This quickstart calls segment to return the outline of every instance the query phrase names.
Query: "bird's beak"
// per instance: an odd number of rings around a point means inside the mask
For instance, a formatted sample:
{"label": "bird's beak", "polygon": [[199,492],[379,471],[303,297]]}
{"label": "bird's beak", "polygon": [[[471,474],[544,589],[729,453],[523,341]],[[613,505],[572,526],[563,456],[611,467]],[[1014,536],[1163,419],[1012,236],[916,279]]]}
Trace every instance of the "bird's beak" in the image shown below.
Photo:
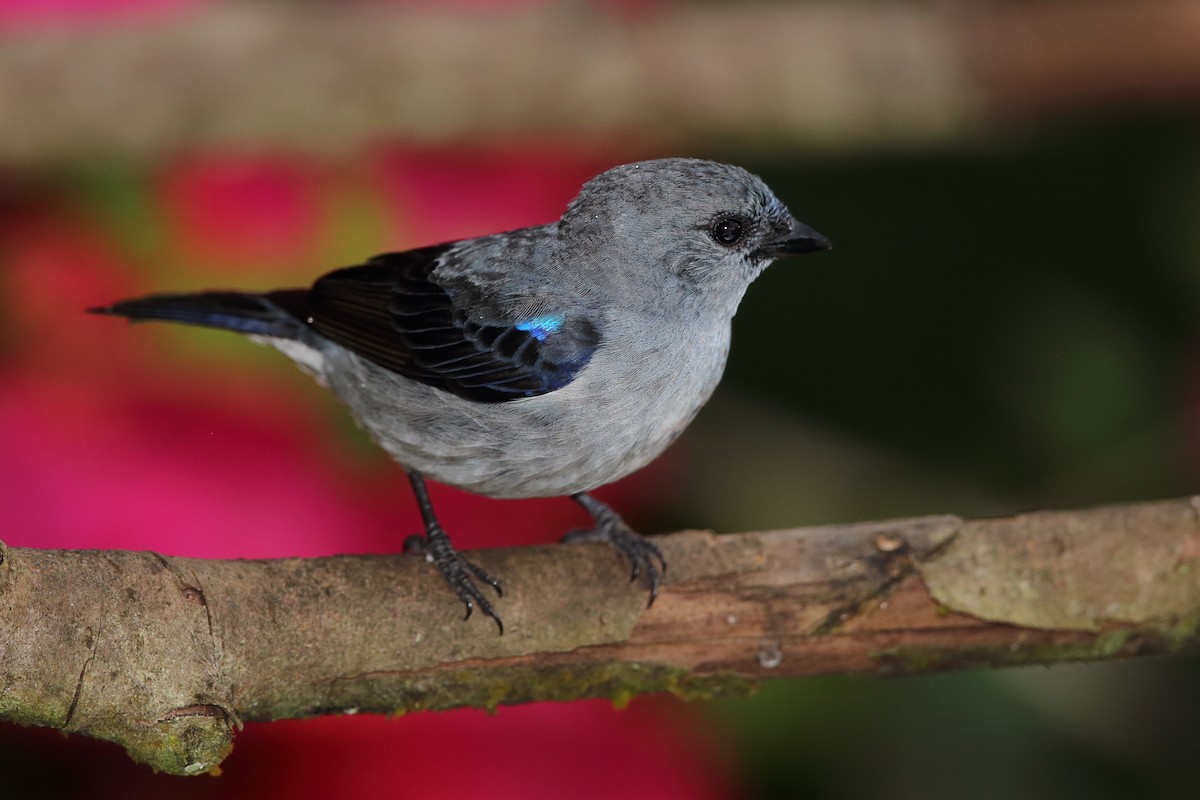
{"label": "bird's beak", "polygon": [[831,243],[826,237],[793,218],[790,230],[783,234],[764,243],[758,252],[767,257],[776,257],[815,252],[831,248]]}

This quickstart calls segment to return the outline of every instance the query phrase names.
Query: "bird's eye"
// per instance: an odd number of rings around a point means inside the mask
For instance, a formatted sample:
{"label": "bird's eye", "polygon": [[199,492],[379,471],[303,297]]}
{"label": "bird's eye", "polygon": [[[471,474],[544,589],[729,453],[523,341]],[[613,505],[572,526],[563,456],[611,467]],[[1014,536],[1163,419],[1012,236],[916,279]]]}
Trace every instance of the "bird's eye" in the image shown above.
{"label": "bird's eye", "polygon": [[741,219],[734,217],[720,217],[710,225],[710,232],[715,241],[726,246],[734,245],[742,239],[745,233],[746,226]]}

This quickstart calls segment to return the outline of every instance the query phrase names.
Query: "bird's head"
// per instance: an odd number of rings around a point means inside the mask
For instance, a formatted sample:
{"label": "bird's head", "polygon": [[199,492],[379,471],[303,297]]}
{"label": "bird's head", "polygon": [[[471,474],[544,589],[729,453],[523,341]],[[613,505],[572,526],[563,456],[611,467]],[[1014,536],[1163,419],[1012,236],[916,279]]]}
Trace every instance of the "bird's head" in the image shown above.
{"label": "bird's head", "polygon": [[659,270],[704,294],[729,298],[735,305],[751,281],[776,258],[830,248],[827,238],[795,219],[761,179],[736,166],[695,159],[671,158],[629,164],[608,170],[587,183],[567,211],[562,223],[566,230],[587,231],[592,248],[611,248],[609,262],[634,270]]}

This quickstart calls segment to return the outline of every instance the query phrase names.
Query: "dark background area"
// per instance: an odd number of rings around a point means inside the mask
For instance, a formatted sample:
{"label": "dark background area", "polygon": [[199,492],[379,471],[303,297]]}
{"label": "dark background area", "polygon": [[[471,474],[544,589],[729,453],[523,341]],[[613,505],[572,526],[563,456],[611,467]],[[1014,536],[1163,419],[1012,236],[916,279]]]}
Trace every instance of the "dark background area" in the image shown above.
{"label": "dark background area", "polygon": [[[703,466],[694,502],[737,506],[719,519],[742,529],[942,512],[978,516],[1168,497],[1191,492],[1197,480],[1195,283],[1200,210],[1195,191],[1197,151],[1193,120],[1165,118],[1102,123],[1079,122],[1004,146],[785,165],[755,165],[797,211],[836,243],[826,258],[779,263],[750,291],[736,322],[735,344],[723,390],[739,398],[714,400],[716,419],[696,423],[720,445],[691,445],[713,459],[735,445],[740,421],[746,429],[744,449],[724,463]],[[948,798],[1189,797],[1196,791],[1190,756],[1197,750],[1197,662],[1185,661],[1079,665],[883,680],[829,678],[773,684],[749,703],[721,703],[718,714],[738,730],[739,755],[762,797],[944,797]],[[789,462],[795,484],[764,475],[772,494],[729,490],[712,499],[713,486],[756,482],[744,473]],[[684,507],[674,522],[700,526]]]}

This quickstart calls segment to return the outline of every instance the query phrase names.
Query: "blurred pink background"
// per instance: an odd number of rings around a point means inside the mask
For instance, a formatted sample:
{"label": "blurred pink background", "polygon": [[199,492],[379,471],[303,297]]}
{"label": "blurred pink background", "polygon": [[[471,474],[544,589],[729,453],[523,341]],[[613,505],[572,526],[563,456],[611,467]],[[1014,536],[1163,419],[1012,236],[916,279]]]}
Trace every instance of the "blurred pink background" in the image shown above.
{"label": "blurred pink background", "polygon": [[[89,306],[148,291],[219,286],[254,288],[305,284],[322,272],[385,251],[538,223],[557,217],[585,178],[637,152],[582,150],[554,141],[521,141],[483,150],[377,147],[355,159],[320,163],[275,153],[197,152],[88,195],[52,184],[22,184],[5,199],[0,225],[8,345],[0,353],[0,498],[6,543],[26,547],[151,549],[167,554],[214,558],[308,556],[334,553],[395,551],[420,522],[402,470],[351,427],[334,402],[282,358],[233,336],[126,324],[82,313]],[[247,725],[218,778],[184,779],[152,774],[107,744],[0,726],[0,749],[25,755],[27,791],[56,787],[79,796],[362,797],[384,796],[526,798],[590,797],[721,798],[733,792],[717,734],[688,710],[666,699],[641,698],[622,711],[598,701],[414,715],[397,719],[358,717]],[[434,500],[456,543],[465,548],[549,542],[586,521],[572,503],[560,500],[497,502],[434,486]],[[0,31],[13,35],[27,25],[124,24],[165,14],[185,14],[201,0],[10,1],[0,4]],[[605,496],[633,515],[655,488],[644,478],[610,489]]]}

